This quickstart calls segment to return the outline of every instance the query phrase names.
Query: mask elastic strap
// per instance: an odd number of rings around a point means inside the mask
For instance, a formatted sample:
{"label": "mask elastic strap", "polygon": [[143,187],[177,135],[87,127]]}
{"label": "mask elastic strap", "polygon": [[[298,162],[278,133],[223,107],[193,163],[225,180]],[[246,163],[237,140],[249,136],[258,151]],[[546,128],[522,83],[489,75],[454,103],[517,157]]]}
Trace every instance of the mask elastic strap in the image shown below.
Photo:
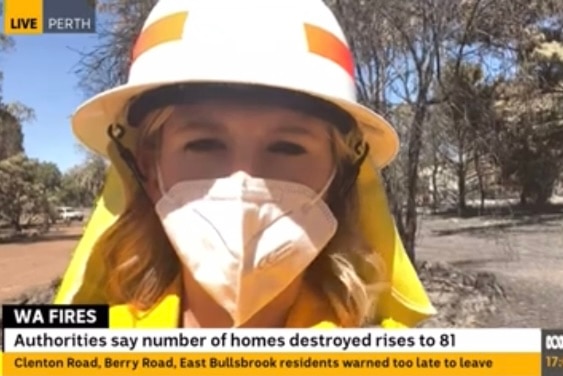
{"label": "mask elastic strap", "polygon": [[331,185],[335,178],[337,171],[335,167],[332,172],[325,185],[310,202],[307,206],[311,206],[316,204],[319,200],[322,200],[323,196],[327,193]]}
{"label": "mask elastic strap", "polygon": [[156,163],[155,168],[157,176],[157,181],[159,190],[163,198],[168,199],[169,199],[167,192],[165,188],[161,172],[161,170],[158,163]]}

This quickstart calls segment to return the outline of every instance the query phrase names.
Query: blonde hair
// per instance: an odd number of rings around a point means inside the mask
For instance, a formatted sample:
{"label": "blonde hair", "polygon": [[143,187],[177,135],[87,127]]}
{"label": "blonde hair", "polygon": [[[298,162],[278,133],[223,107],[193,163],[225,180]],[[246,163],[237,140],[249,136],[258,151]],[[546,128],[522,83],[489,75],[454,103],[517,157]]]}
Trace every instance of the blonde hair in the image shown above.
{"label": "blonde hair", "polygon": [[[149,198],[138,189],[127,204],[124,212],[117,220],[100,238],[95,247],[104,254],[108,273],[106,296],[110,304],[130,304],[137,310],[146,310],[155,305],[180,272],[180,263],[175,252],[166,235]],[[358,195],[355,182],[344,199],[329,202],[339,224],[336,234],[327,246],[307,270],[306,275],[309,284],[327,296],[342,326],[347,327],[360,327],[373,320],[378,296],[385,286],[384,268],[381,257],[364,241],[359,229]],[[136,149],[158,154],[161,127],[173,110],[172,106],[151,112],[142,122]],[[335,130],[331,133],[334,152],[339,162],[340,171],[350,164],[354,154],[346,140]],[[333,186],[339,185],[338,173]]]}

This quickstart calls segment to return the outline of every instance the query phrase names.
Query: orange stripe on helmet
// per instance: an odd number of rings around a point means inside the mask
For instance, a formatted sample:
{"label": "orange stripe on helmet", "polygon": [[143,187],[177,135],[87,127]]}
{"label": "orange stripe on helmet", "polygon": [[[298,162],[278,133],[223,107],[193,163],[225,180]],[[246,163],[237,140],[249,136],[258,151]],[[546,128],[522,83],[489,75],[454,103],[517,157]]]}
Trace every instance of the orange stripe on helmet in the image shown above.
{"label": "orange stripe on helmet", "polygon": [[132,62],[134,62],[140,55],[157,46],[167,42],[181,40],[183,33],[186,20],[188,16],[188,12],[178,12],[180,13],[175,13],[158,20],[142,31],[134,46],[132,54]]}
{"label": "orange stripe on helmet", "polygon": [[353,56],[350,50],[343,41],[331,33],[317,26],[309,24],[305,24],[305,31],[309,52],[323,57],[334,62],[344,69],[350,76],[354,77],[354,63]]}

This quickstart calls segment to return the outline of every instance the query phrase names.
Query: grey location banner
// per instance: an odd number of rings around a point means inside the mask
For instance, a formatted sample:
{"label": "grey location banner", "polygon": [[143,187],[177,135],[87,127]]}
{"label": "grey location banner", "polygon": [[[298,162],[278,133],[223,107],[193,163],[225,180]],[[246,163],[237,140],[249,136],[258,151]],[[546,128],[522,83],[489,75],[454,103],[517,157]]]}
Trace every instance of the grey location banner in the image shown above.
{"label": "grey location banner", "polygon": [[67,34],[82,33],[96,33],[96,0],[43,0],[43,7],[44,33],[63,33]]}

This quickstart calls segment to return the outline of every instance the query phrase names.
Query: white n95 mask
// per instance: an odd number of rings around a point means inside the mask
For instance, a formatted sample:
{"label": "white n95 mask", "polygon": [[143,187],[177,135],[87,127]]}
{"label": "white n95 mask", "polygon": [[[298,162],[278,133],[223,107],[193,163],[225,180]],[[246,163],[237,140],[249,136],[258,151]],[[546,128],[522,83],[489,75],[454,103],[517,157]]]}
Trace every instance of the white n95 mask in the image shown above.
{"label": "white n95 mask", "polygon": [[282,292],[306,269],[333,237],[337,228],[337,221],[322,199],[334,177],[334,173],[319,194],[306,186],[294,183],[253,178],[241,171],[229,177],[210,180],[184,181],[174,185],[166,193],[159,174],[159,183],[163,195],[156,205],[156,211],[171,242],[183,263],[192,274],[194,279],[231,315],[235,328],[243,324]]}

